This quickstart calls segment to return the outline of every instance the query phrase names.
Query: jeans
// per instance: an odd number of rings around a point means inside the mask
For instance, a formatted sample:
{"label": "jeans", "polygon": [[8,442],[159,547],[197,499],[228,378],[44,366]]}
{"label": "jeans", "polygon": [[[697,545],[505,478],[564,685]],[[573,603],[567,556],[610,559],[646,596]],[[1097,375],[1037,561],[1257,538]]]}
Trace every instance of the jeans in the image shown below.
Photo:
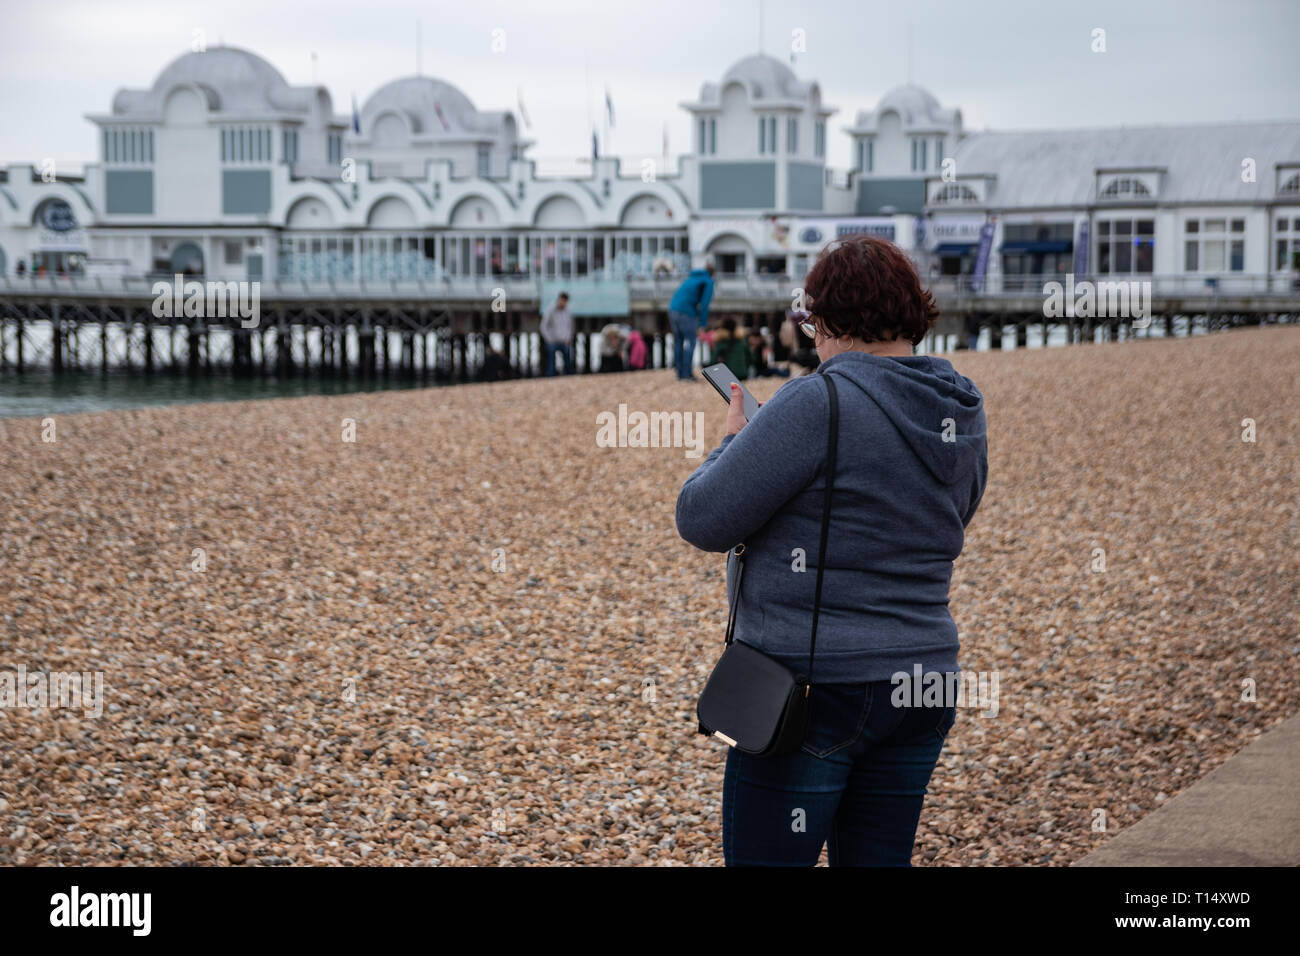
{"label": "jeans", "polygon": [[810,695],[811,715],[802,750],[781,757],[757,757],[729,748],[724,776],[723,809],[724,860],[727,866],[815,866],[826,843],[831,866],[909,866],[927,784],[957,713],[954,706],[895,707],[890,699],[896,685],[888,680],[861,684],[813,684]]}
{"label": "jeans", "polygon": [[570,374],[574,372],[572,351],[568,343],[545,343],[546,363],[545,376],[552,376],[556,375],[555,366],[555,360],[557,353],[563,355],[564,361],[564,374]]}
{"label": "jeans", "polygon": [[699,325],[697,318],[670,310],[669,315],[673,336],[674,365],[678,379],[691,379],[696,336]]}

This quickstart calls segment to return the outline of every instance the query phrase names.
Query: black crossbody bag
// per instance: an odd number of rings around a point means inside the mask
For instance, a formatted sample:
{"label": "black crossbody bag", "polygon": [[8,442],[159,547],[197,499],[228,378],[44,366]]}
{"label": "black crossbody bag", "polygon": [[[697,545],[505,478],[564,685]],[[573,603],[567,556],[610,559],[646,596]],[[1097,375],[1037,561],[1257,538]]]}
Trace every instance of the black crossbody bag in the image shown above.
{"label": "black crossbody bag", "polygon": [[822,518],[808,670],[807,675],[793,673],[789,668],[749,645],[734,640],[735,621],[743,576],[745,544],[738,544],[733,551],[737,558],[736,586],[730,607],[724,649],[697,703],[698,732],[719,738],[742,752],[756,756],[781,756],[797,752],[803,744],[810,716],[810,693],[837,456],[838,402],[835,386],[830,374],[822,374],[828,389],[830,412],[825,496]]}

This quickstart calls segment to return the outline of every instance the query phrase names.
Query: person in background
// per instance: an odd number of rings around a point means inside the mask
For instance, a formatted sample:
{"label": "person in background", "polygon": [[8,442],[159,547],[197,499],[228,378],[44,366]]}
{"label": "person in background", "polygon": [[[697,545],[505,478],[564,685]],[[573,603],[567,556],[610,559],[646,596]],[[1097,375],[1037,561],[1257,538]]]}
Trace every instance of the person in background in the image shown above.
{"label": "person in background", "polygon": [[750,378],[751,358],[749,347],[745,341],[737,332],[737,324],[734,318],[729,316],[723,320],[719,330],[715,333],[713,350],[715,362],[723,362],[740,381]]}
{"label": "person in background", "polygon": [[703,329],[698,332],[697,340],[701,345],[701,366],[706,367],[714,363],[717,360],[713,357],[713,353],[716,331],[718,330],[712,329]]}
{"label": "person in background", "polygon": [[794,311],[787,308],[785,316],[780,325],[776,340],[773,346],[773,354],[776,361],[789,361],[794,351],[798,335],[797,322]]}
{"label": "person in background", "polygon": [[790,377],[790,369],[770,365],[768,361],[768,347],[766,338],[761,330],[755,329],[750,331],[748,338],[748,343],[751,355],[751,366],[754,377]]}
{"label": "person in background", "polygon": [[694,378],[692,370],[695,341],[699,331],[707,324],[709,307],[714,291],[714,266],[710,263],[705,268],[692,270],[676,290],[669,304],[669,315],[674,341],[674,363],[678,380],[690,380]]}
{"label": "person in background", "polygon": [[26,267],[25,260],[19,259],[15,268],[16,276],[19,278],[23,278],[26,273]]}
{"label": "person in background", "polygon": [[628,337],[629,344],[628,353],[628,365],[630,370],[642,370],[646,368],[648,356],[648,346],[644,336],[637,330],[632,330]]}
{"label": "person in background", "polygon": [[560,292],[555,304],[542,320],[539,330],[545,345],[546,353],[546,376],[555,376],[556,355],[563,355],[565,375],[574,372],[572,344],[574,333],[573,317],[568,307],[569,298],[566,292]]}
{"label": "person in background", "polygon": [[620,372],[626,369],[625,353],[627,340],[623,327],[614,322],[603,327],[601,335],[601,356],[599,372]]}
{"label": "person in background", "polygon": [[813,341],[805,334],[792,312],[790,321],[793,325],[792,340],[792,349],[790,357],[790,372],[793,377],[804,375],[817,369],[820,364],[820,358],[818,352],[813,347]]}
{"label": "person in background", "polygon": [[506,357],[500,350],[489,344],[486,349],[483,362],[479,372],[479,381],[502,381],[514,377],[513,372]]}

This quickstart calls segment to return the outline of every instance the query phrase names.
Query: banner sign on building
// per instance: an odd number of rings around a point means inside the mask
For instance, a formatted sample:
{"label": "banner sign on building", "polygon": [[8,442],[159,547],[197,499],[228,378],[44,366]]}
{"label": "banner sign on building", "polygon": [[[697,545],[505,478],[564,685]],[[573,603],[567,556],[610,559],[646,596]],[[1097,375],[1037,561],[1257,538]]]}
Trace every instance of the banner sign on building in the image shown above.
{"label": "banner sign on building", "polygon": [[894,217],[878,216],[874,217],[857,217],[840,219],[820,218],[795,219],[792,226],[794,241],[790,247],[799,251],[819,250],[832,241],[858,235],[866,235],[895,241],[897,232]]}
{"label": "banner sign on building", "polygon": [[977,293],[982,291],[989,261],[995,226],[994,222],[988,222],[981,226],[971,282],[971,290]]}
{"label": "banner sign on building", "polygon": [[702,260],[703,256],[718,251],[713,246],[716,241],[725,237],[737,237],[745,242],[755,254],[762,256],[782,253],[790,248],[791,221],[789,217],[766,216],[745,218],[711,217],[691,221],[689,228],[690,249],[699,251],[695,254]]}
{"label": "banner sign on building", "polygon": [[932,219],[926,232],[927,247],[932,250],[943,244],[975,244],[981,236],[986,220],[983,215],[951,215],[949,216],[937,216]]}
{"label": "banner sign on building", "polygon": [[543,316],[553,307],[560,292],[569,293],[569,309],[575,317],[586,316],[613,317],[630,315],[630,293],[627,281],[595,279],[588,277],[566,279],[546,279],[541,281],[540,296],[540,311]]}
{"label": "banner sign on building", "polygon": [[706,218],[690,224],[690,248],[710,254],[735,250],[714,244],[742,239],[755,256],[772,256],[790,252],[802,254],[820,252],[829,242],[859,235],[868,235],[892,241],[904,246],[913,241],[915,217],[887,216],[833,218],[829,217],[801,218],[769,216],[757,218]]}
{"label": "banner sign on building", "polygon": [[1073,271],[1076,278],[1081,278],[1087,275],[1088,265],[1089,239],[1089,222],[1085,219],[1079,224],[1078,236],[1074,246]]}
{"label": "banner sign on building", "polygon": [[85,251],[87,247],[87,234],[78,222],[72,209],[65,200],[58,198],[45,200],[38,209],[37,218],[38,229],[37,240],[39,249],[45,251]]}

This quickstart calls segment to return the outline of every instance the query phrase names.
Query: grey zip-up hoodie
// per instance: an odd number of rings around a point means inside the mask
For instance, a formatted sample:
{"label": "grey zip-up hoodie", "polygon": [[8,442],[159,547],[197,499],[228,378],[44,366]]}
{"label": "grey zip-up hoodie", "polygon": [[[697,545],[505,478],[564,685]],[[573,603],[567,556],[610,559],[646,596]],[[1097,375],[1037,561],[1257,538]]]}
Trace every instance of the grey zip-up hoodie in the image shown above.
{"label": "grey zip-up hoodie", "polygon": [[[981,392],[946,360],[932,356],[885,357],[846,351],[820,364],[819,373],[789,380],[737,435],[727,437],[686,480],[677,499],[676,522],[680,536],[700,549],[721,552],[745,542],[745,567],[734,636],[806,675],[825,482],[829,404],[824,374],[835,375],[840,413],[838,456],[813,681],[820,684],[887,680],[898,671],[957,671],[958,630],[947,606],[952,567],[984,491],[988,471],[985,419]],[[735,555],[728,558],[728,602],[735,592]]]}
{"label": "grey zip-up hoodie", "polygon": [[571,310],[567,307],[561,307],[557,304],[546,314],[539,326],[539,331],[545,343],[552,344],[569,344],[574,339],[574,325]]}

